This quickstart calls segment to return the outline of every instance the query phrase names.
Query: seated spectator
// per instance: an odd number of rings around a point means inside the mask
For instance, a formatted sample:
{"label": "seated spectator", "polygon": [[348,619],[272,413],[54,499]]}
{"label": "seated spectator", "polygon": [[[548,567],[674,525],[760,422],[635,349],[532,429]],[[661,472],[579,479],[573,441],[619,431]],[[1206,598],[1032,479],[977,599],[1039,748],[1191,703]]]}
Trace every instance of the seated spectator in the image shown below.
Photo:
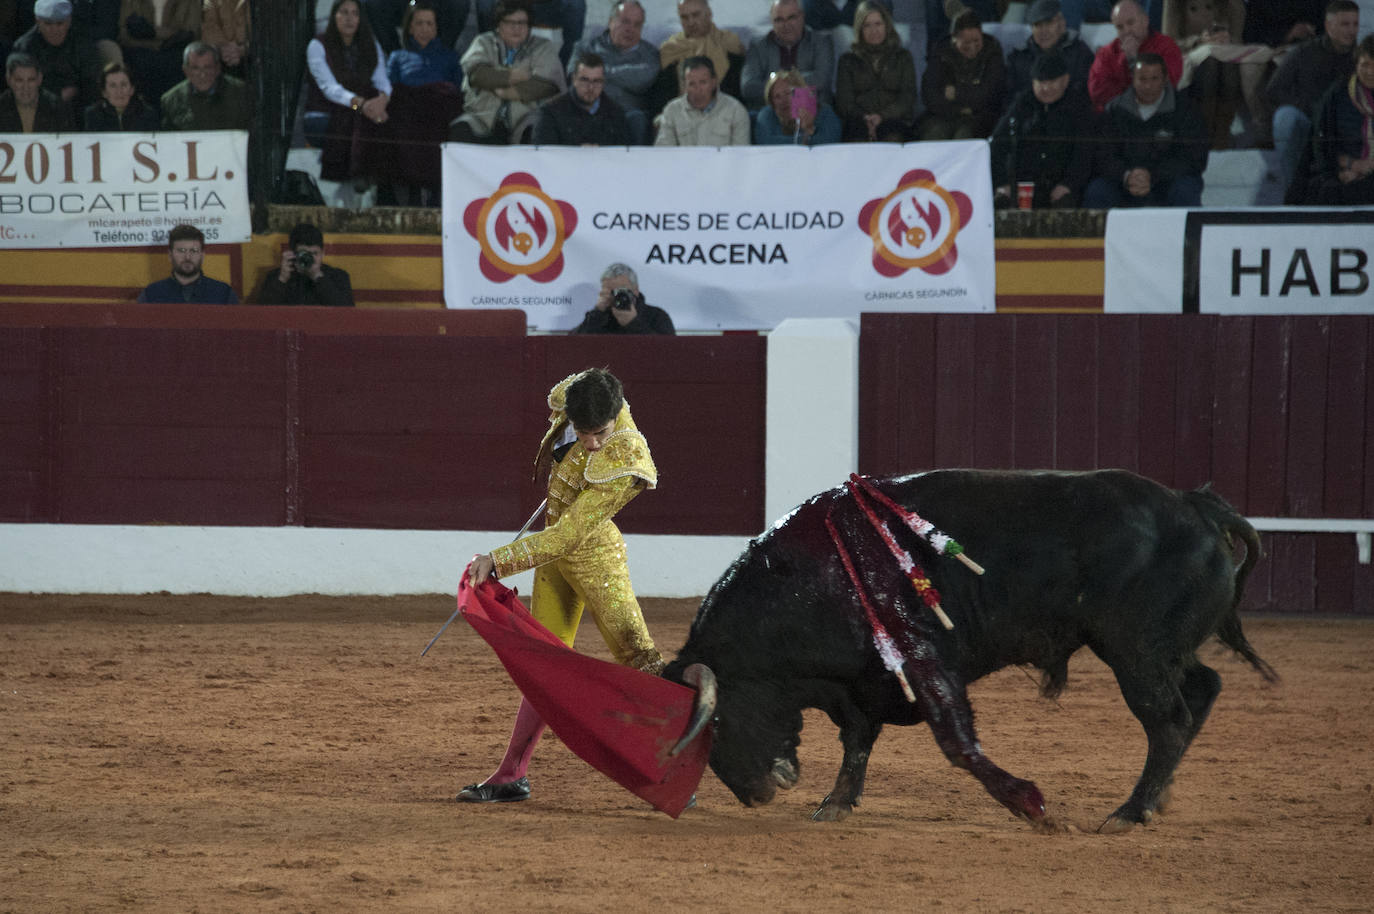
{"label": "seated spectator", "polygon": [[764,87],[772,74],[786,70],[797,70],[811,87],[817,90],[819,102],[829,102],[832,96],[830,88],[835,67],[834,44],[830,35],[817,36],[805,23],[800,0],[773,0],[769,8],[773,30],[748,48],[741,76],[741,99],[751,111],[768,107]]}
{"label": "seated spectator", "polygon": [[690,57],[683,62],[685,90],[683,95],[675,99],[666,106],[660,118],[655,146],[721,146],[750,144],[750,120],[746,109],[738,100],[721,92],[711,57],[703,56]]}
{"label": "seated spectator", "polygon": [[533,141],[536,145],[592,146],[629,146],[629,131],[624,112],[614,100],[603,92],[606,83],[604,63],[598,55],[586,53],[574,61],[572,84],[569,90],[541,105],[534,120]]}
{"label": "seated spectator", "polygon": [[1317,105],[1314,126],[1311,178],[1307,188],[1306,201],[1315,204],[1345,206],[1374,204],[1374,34],[1369,34],[1359,43],[1356,53],[1355,74],[1347,80],[1334,82]]}
{"label": "seated spectator", "polygon": [[1284,188],[1294,185],[1301,161],[1309,143],[1316,104],[1331,84],[1337,80],[1346,81],[1354,72],[1354,50],[1359,28],[1359,6],[1352,0],[1334,0],[1327,7],[1323,35],[1298,45],[1286,54],[1265,89],[1265,97],[1273,111],[1272,134]]}
{"label": "seated spectator", "polygon": [[[364,0],[365,12],[372,30],[388,58],[406,46],[406,39],[409,33],[404,21],[410,16],[410,8],[415,5],[414,0]],[[440,46],[456,53],[455,46],[465,27],[470,13],[470,0],[429,0],[429,7],[435,15],[438,41]]]}
{"label": "seated spectator", "polygon": [[961,13],[970,10],[977,14],[980,22],[999,22],[1005,14],[1009,5],[1008,0],[924,0],[927,44],[927,51],[931,52],[944,43],[944,38],[950,34],[953,22]]}
{"label": "seated spectator", "polygon": [[72,31],[72,4],[67,0],[38,0],[33,6],[35,25],[15,41],[13,50],[31,55],[42,73],[45,90],[57,95],[75,112],[99,100],[102,60],[93,42]]}
{"label": "seated spectator", "polygon": [[173,271],[168,278],[150,284],[137,296],[137,303],[176,303],[239,304],[239,299],[230,285],[205,276],[202,271],[205,239],[203,233],[194,226],[183,224],[174,227],[168,234],[168,249]]}
{"label": "seated spectator", "polygon": [[622,263],[613,263],[601,275],[600,293],[594,308],[587,311],[581,324],[572,330],[572,334],[648,334],[675,335],[675,327],[668,313],[661,308],[648,304],[640,291],[635,270]]}
{"label": "seated spectator", "polygon": [[1231,126],[1237,114],[1243,112],[1248,116],[1256,110],[1252,102],[1258,94],[1265,71],[1273,52],[1265,46],[1241,44],[1246,11],[1243,0],[1164,0],[1163,31],[1177,42],[1184,56],[1184,71],[1178,85],[1197,101],[1208,126],[1212,149],[1226,149],[1232,145]]}
{"label": "seated spectator", "polygon": [[888,8],[878,0],[860,0],[854,22],[855,38],[850,50],[841,55],[838,63],[835,109],[843,124],[843,140],[851,142],[902,142],[914,138],[915,111],[917,100],[917,81],[913,59],[909,51],[902,47]]}
{"label": "seated spectator", "polygon": [[402,23],[406,47],[391,53],[387,66],[393,92],[389,108],[389,121],[397,138],[395,173],[407,183],[409,205],[440,205],[441,165],[440,145],[447,139],[449,123],[462,113],[462,72],[457,52],[440,41],[434,0],[411,0]]}
{"label": "seated spectator", "polygon": [[660,49],[660,67],[662,71],[670,71],[677,78],[677,94],[681,95],[684,90],[682,62],[691,57],[705,56],[711,58],[713,70],[724,92],[738,98],[741,92],[740,83],[744,51],[743,43],[734,32],[717,28],[714,24],[712,11],[707,0],[679,0],[677,8],[682,30],[666,39]]}
{"label": "seated spectator", "polygon": [[201,27],[201,40],[215,47],[219,51],[222,65],[227,73],[241,79],[246,76],[251,36],[250,0],[203,0]]}
{"label": "seated spectator", "polygon": [[299,223],[293,229],[283,253],[279,271],[266,275],[257,297],[258,303],[265,305],[309,305],[343,307],[354,307],[350,275],[344,270],[324,263],[324,237],[319,228],[309,223]]}
{"label": "seated spectator", "polygon": [[1007,93],[1009,102],[1023,91],[1031,88],[1031,73],[1034,63],[1044,55],[1053,52],[1061,56],[1067,68],[1070,79],[1069,91],[1087,94],[1087,82],[1094,55],[1092,50],[1067,25],[1060,0],[1036,0],[1028,7],[1026,20],[1031,26],[1031,35],[1024,46],[1009,52],[1007,63]]}
{"label": "seated spectator", "polygon": [[202,0],[168,0],[160,4],[150,0],[122,0],[119,15],[119,41],[126,62],[141,84],[157,99],[182,79],[181,68],[184,49],[191,42],[200,39]]}
{"label": "seated spectator", "polygon": [[333,0],[326,28],[307,45],[307,64],[312,78],[309,82],[306,112],[329,117],[320,160],[322,178],[329,181],[351,183],[359,191],[375,183],[378,203],[385,205],[395,203],[391,183],[394,160],[389,106],[392,89],[381,50],[364,15],[359,0]]}
{"label": "seated spectator", "polygon": [[[573,49],[581,41],[585,25],[586,13],[586,0],[533,0],[528,9],[532,28],[559,32],[558,56],[565,70],[569,65]],[[477,23],[480,31],[494,30],[499,17],[494,13],[499,0],[477,0]]]}
{"label": "seated spectator", "polygon": [[843,126],[838,116],[828,104],[817,101],[814,88],[808,86],[802,73],[795,69],[773,74],[768,83],[765,92],[770,104],[758,112],[754,120],[754,145],[802,145],[811,146],[841,142]]}
{"label": "seated spectator", "polygon": [[1089,95],[1096,110],[1101,111],[1108,102],[1122,94],[1132,83],[1133,64],[1141,53],[1158,54],[1165,62],[1170,86],[1176,86],[1182,74],[1182,55],[1176,43],[1166,35],[1152,29],[1146,11],[1137,0],[1119,0],[1113,8],[1111,20],[1116,29],[1118,37],[1097,50],[1088,78]]}
{"label": "seated spectator", "polygon": [[20,52],[11,52],[6,61],[6,81],[8,88],[0,97],[0,133],[44,133],[67,132],[74,129],[70,108],[59,96],[42,88],[43,75],[33,56]]}
{"label": "seated spectator", "polygon": [[622,0],[612,6],[608,28],[593,38],[580,42],[571,55],[574,62],[585,53],[597,54],[604,61],[606,78],[605,95],[616,102],[625,113],[632,145],[644,145],[648,140],[650,119],[661,110],[662,103],[654,101],[652,90],[659,72],[659,50],[652,44],[641,39],[646,14],[640,0]]}
{"label": "seated spectator", "polygon": [[129,71],[123,63],[110,63],[104,68],[103,77],[102,100],[84,110],[84,129],[89,132],[153,132],[159,129],[159,116],[141,95],[137,94]]}
{"label": "seated spectator", "polygon": [[967,10],[954,19],[950,41],[935,50],[923,76],[921,90],[927,113],[920,127],[920,138],[927,141],[988,137],[1005,107],[1006,71],[1002,48],[995,38],[984,33],[977,13]]}
{"label": "seated spectator", "polygon": [[213,46],[200,42],[191,42],[183,52],[183,72],[186,78],[163,95],[161,101],[161,123],[164,130],[191,130],[248,129],[251,123],[251,102],[246,85],[240,80],[222,73],[218,52]]}
{"label": "seated spectator", "polygon": [[495,29],[477,35],[461,60],[465,75],[464,113],[450,125],[449,139],[459,142],[500,144],[529,142],[534,116],[539,102],[558,94],[565,86],[564,76],[557,53],[549,40],[531,35],[529,7],[521,0],[497,0]]}
{"label": "seated spectator", "polygon": [[1084,191],[1084,208],[1103,209],[1119,206],[1200,206],[1208,149],[1205,125],[1193,101],[1168,84],[1165,60],[1159,55],[1143,51],[1135,60],[1133,85],[1108,104],[1102,123],[1103,141],[1095,176]]}
{"label": "seated spectator", "polygon": [[1018,94],[994,130],[991,139],[991,168],[995,207],[1010,207],[1017,203],[1017,183],[1034,182],[1032,208],[1077,208],[1092,172],[1095,120],[1084,87],[1075,88],[1065,60],[1054,50],[1037,57],[1031,72],[1032,86]]}

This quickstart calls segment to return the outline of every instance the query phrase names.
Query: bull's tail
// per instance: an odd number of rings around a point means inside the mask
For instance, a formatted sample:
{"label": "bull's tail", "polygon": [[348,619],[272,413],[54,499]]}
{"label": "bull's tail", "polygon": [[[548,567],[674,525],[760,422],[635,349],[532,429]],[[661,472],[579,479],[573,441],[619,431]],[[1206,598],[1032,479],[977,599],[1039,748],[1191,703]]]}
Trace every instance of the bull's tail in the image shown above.
{"label": "bull's tail", "polygon": [[1245,592],[1245,583],[1260,558],[1260,534],[1237,511],[1208,484],[1191,492],[1183,492],[1183,496],[1202,516],[1213,522],[1226,538],[1227,545],[1233,548],[1239,539],[1245,548],[1245,556],[1235,574],[1235,586],[1230,608],[1216,629],[1217,640],[1236,652],[1268,682],[1278,682],[1279,675],[1256,652],[1245,635],[1237,609]]}
{"label": "bull's tail", "polygon": [[1237,538],[1245,546],[1245,556],[1235,574],[1233,602],[1216,631],[1217,638],[1247,661],[1266,681],[1275,682],[1279,679],[1277,672],[1260,657],[1245,637],[1237,611],[1249,576],[1262,554],[1259,535],[1252,525],[1223,498],[1212,490],[1209,484],[1184,494],[1185,499],[1201,514],[1215,524],[1226,538],[1228,545],[1233,547]]}

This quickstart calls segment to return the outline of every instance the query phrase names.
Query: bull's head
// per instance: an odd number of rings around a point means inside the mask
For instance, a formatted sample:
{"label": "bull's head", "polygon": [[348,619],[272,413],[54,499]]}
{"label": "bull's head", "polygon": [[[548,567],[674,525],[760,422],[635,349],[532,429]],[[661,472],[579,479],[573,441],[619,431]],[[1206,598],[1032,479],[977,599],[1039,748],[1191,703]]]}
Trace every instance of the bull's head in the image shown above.
{"label": "bull's head", "polygon": [[801,725],[800,713],[794,710],[778,714],[768,713],[773,703],[761,700],[757,690],[743,687],[718,691],[715,674],[705,664],[695,663],[682,670],[681,681],[697,689],[697,702],[687,731],[671,753],[675,755],[688,745],[714,717],[715,732],[710,761],[713,771],[745,806],[764,805],[772,800],[778,788],[790,789],[799,779],[799,764],[796,753]]}

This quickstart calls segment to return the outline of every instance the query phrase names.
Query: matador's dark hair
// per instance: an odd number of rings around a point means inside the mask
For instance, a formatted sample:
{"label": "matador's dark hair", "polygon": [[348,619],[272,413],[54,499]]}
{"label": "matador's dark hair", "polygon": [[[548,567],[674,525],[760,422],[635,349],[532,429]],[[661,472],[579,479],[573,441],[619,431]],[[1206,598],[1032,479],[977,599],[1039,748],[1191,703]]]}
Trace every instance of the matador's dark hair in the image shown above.
{"label": "matador's dark hair", "polygon": [[620,381],[607,370],[594,368],[586,371],[567,388],[565,399],[565,413],[575,429],[582,431],[592,431],[600,428],[616,418],[624,404],[623,387]]}

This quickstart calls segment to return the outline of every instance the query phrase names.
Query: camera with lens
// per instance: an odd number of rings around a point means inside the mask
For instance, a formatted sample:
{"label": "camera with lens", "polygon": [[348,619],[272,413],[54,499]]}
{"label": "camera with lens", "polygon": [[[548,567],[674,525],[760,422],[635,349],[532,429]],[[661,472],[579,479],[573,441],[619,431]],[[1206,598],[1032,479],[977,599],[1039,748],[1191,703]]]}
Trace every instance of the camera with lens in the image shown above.
{"label": "camera with lens", "polygon": [[614,309],[619,310],[631,310],[636,302],[636,295],[634,291],[628,288],[615,288],[612,293],[612,304]]}
{"label": "camera with lens", "polygon": [[315,263],[315,252],[303,247],[297,249],[294,264],[296,271],[302,273],[307,273],[311,270]]}

